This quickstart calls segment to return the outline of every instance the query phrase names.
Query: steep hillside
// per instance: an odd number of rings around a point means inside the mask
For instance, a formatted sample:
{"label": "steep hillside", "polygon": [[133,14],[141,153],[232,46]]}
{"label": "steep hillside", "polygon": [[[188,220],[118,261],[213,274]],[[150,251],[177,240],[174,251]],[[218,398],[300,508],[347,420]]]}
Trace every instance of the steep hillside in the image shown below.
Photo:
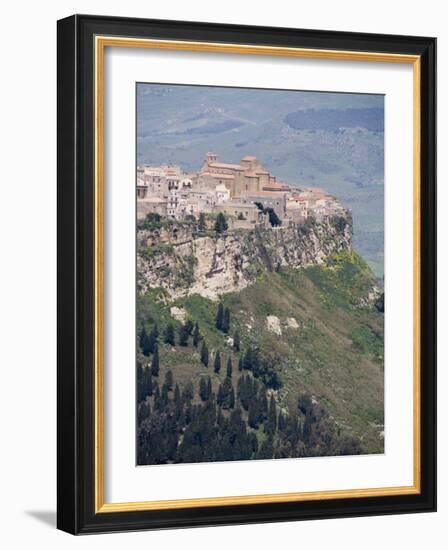
{"label": "steep hillside", "polygon": [[[369,267],[351,248],[350,227],[329,225],[308,229],[306,234],[287,237],[288,233],[270,232],[273,240],[260,249],[255,235],[228,236],[221,255],[235,257],[235,248],[244,244],[247,261],[240,262],[234,289],[211,286],[209,281],[223,273],[198,269],[202,259],[190,260],[191,268],[187,277],[178,263],[186,258],[171,244],[158,242],[157,265],[166,266],[165,275],[140,286],[137,311],[139,376],[141,380],[154,362],[153,352],[144,349],[148,340],[157,341],[157,375],[151,378],[149,391],[141,397],[139,412],[139,463],[222,459],[261,458],[383,452],[383,314],[377,306],[379,291]],[[248,378],[259,385],[256,398],[266,409],[264,420],[257,423],[248,403],[243,403]],[[220,431],[226,422],[240,426],[241,440],[239,454],[233,455],[234,447],[226,447],[227,430],[222,436]],[[194,422],[181,428],[165,423],[177,414]],[[271,408],[277,412],[276,429],[269,428],[268,412]],[[181,293],[174,291],[172,277],[186,281]],[[213,432],[212,442],[198,444],[204,430]],[[155,446],[166,449],[163,455],[152,456],[144,453]],[[207,236],[208,246],[215,250],[220,237]],[[291,440],[287,421],[295,423],[299,430]],[[203,415],[213,418],[213,426],[206,429]],[[215,400],[201,399],[207,392],[207,382]],[[189,242],[186,246],[202,253],[203,248]],[[219,309],[228,317],[218,323]],[[229,358],[232,365],[230,383],[227,370]],[[312,257],[300,254],[302,245]],[[308,417],[313,419],[312,429],[307,428]],[[278,245],[279,234],[284,244],[283,250]],[[208,356],[207,367],[204,360],[204,346]],[[215,367],[218,352],[220,368]],[[153,255],[143,260],[151,263]],[[154,429],[159,434],[154,441]]]}
{"label": "steep hillside", "polygon": [[137,256],[138,290],[142,293],[152,288],[163,287],[171,298],[196,293],[213,299],[224,293],[240,290],[255,282],[258,276],[265,271],[277,271],[283,267],[299,268],[311,264],[321,264],[330,254],[344,250],[351,251],[352,228],[350,214],[345,217],[336,217],[317,223],[311,219],[301,226],[257,228],[251,231],[239,230],[218,234],[214,231],[198,231],[196,222],[174,222],[166,219],[158,222],[146,221],[140,223],[137,238],[138,245]]}

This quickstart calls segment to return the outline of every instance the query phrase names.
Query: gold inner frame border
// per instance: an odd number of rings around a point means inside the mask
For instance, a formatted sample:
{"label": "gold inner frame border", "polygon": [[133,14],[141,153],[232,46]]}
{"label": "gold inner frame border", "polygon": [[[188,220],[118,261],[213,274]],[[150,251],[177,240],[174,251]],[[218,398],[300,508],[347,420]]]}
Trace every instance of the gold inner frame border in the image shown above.
{"label": "gold inner frame border", "polygon": [[[95,78],[95,207],[95,274],[94,278],[95,306],[95,352],[94,356],[95,404],[95,448],[94,471],[95,513],[142,511],[270,503],[278,503],[420,494],[421,490],[421,434],[420,415],[421,399],[420,376],[421,370],[420,347],[420,322],[421,306],[420,302],[421,258],[420,176],[421,156],[420,131],[421,121],[421,56],[384,53],[269,46],[169,40],[130,38],[114,36],[96,36],[94,44]],[[292,57],[337,60],[399,63],[413,64],[413,275],[413,299],[414,303],[413,344],[413,485],[391,487],[252,495],[132,502],[106,503],[104,499],[104,278],[104,59],[106,47],[138,48],[198,52]]]}

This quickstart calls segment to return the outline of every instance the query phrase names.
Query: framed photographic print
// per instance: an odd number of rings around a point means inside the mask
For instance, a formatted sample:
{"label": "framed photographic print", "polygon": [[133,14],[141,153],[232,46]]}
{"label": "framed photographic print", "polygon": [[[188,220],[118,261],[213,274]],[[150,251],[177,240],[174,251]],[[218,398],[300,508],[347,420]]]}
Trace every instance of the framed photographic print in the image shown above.
{"label": "framed photographic print", "polygon": [[435,277],[435,39],[429,38],[102,17],[80,15],[58,21],[58,527],[73,534],[432,511],[436,508]]}

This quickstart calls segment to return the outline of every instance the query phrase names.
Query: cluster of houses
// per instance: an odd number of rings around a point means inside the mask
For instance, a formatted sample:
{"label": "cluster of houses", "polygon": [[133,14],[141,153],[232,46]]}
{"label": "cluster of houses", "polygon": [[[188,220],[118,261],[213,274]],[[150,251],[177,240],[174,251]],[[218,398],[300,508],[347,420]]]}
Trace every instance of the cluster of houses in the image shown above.
{"label": "cluster of houses", "polygon": [[304,223],[309,216],[314,216],[318,221],[328,216],[343,214],[345,210],[334,197],[329,195],[319,188],[310,188],[300,189],[278,181],[275,176],[265,169],[256,157],[245,155],[238,164],[220,162],[216,153],[208,153],[200,170],[193,174],[186,173],[177,165],[150,166],[144,165],[137,165],[137,216],[141,220],[151,213],[177,220],[184,220],[193,217],[198,219],[201,213],[208,214],[216,214],[222,212],[228,219],[232,228],[251,228],[258,224],[266,224],[268,218],[264,212],[271,208],[284,225]]}

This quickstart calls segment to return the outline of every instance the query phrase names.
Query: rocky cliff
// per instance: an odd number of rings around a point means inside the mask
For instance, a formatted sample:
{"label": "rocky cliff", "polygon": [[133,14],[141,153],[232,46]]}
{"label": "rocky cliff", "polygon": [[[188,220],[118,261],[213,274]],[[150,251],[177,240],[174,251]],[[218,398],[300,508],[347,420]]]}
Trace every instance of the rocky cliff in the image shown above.
{"label": "rocky cliff", "polygon": [[327,219],[321,222],[311,221],[304,225],[292,225],[288,227],[266,228],[259,228],[249,231],[238,231],[217,235],[213,233],[203,234],[197,233],[192,225],[171,223],[168,227],[146,228],[139,230],[137,238],[138,252],[137,257],[138,289],[141,294],[152,288],[163,288],[172,299],[191,294],[198,294],[213,299],[222,294],[241,290],[254,282],[262,271],[278,271],[281,266],[299,268],[314,264],[321,264],[331,254],[343,251],[351,252],[352,242],[352,229],[351,218],[347,216]]}

